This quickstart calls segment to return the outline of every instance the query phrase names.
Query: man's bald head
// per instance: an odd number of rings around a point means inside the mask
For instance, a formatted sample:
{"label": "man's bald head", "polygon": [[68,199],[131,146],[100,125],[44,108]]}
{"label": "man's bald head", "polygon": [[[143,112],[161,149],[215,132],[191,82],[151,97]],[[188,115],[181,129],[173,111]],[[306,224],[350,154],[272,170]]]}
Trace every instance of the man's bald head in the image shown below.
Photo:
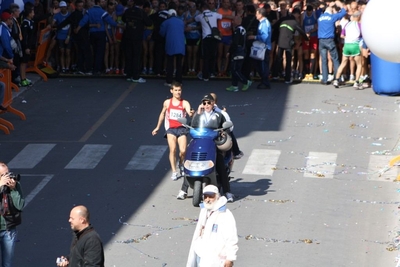
{"label": "man's bald head", "polygon": [[90,214],[88,210],[85,206],[81,205],[75,207],[71,210],[73,211],[77,213],[77,214],[83,218],[89,223],[90,221]]}
{"label": "man's bald head", "polygon": [[80,205],[75,207],[71,210],[70,215],[69,221],[71,225],[71,229],[74,231],[80,231],[84,229],[90,225],[90,214],[88,210],[85,206]]}

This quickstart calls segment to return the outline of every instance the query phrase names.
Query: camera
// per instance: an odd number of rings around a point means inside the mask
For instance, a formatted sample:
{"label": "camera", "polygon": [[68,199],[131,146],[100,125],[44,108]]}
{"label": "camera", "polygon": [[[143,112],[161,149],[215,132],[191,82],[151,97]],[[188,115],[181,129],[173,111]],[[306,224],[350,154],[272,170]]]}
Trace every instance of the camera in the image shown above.
{"label": "camera", "polygon": [[10,179],[12,179],[16,181],[17,182],[21,181],[20,180],[20,174],[15,174],[11,172],[9,172],[5,175],[8,175]]}

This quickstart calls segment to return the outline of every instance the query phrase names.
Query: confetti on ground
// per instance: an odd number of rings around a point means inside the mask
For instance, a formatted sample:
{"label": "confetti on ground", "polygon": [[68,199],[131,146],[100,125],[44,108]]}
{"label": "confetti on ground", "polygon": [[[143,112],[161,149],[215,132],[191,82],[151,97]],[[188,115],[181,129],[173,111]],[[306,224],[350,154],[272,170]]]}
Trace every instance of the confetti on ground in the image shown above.
{"label": "confetti on ground", "polygon": [[270,141],[271,140],[267,141],[267,144],[260,144],[263,145],[268,145],[276,143],[284,142],[288,141],[294,137],[294,135],[292,135],[285,139],[274,140]]}
{"label": "confetti on ground", "polygon": [[268,199],[255,199],[246,197],[241,200],[248,201],[252,201],[265,202],[276,203],[280,203],[295,202],[294,200],[284,200]]}
{"label": "confetti on ground", "polygon": [[399,205],[400,203],[400,201],[373,201],[365,200],[353,199],[353,202],[361,203],[372,204],[390,205]]}
{"label": "confetti on ground", "polygon": [[314,239],[301,239],[297,240],[281,239],[270,238],[264,237],[260,237],[254,236],[250,234],[251,235],[243,236],[239,236],[239,238],[243,238],[246,240],[251,240],[264,241],[270,243],[284,243],[299,244],[303,243],[308,244],[316,243],[314,244],[320,244],[320,242]]}

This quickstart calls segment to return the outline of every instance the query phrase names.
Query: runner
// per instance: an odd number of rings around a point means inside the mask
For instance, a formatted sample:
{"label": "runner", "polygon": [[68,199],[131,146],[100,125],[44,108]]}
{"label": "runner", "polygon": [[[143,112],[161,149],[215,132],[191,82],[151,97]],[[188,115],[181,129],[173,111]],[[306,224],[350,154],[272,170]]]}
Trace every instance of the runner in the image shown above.
{"label": "runner", "polygon": [[[152,132],[153,136],[157,134],[160,128],[163,121],[167,133],[163,136],[167,138],[170,153],[169,154],[169,158],[171,166],[172,172],[171,179],[174,181],[178,179],[182,174],[184,166],[180,163],[184,162],[187,144],[187,130],[183,125],[176,120],[179,118],[184,118],[188,113],[190,117],[194,114],[191,110],[189,102],[181,98],[182,90],[181,84],[177,82],[173,82],[170,91],[173,97],[164,101],[162,110],[161,111],[156,128]],[[176,169],[176,159],[177,143],[179,147],[179,165],[180,173],[179,175]]]}

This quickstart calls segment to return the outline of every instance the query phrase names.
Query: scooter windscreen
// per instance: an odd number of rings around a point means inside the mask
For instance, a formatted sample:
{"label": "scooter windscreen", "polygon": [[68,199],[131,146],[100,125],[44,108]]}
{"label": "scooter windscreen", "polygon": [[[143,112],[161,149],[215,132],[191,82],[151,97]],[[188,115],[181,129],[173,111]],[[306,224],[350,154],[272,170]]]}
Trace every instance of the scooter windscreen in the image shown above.
{"label": "scooter windscreen", "polygon": [[200,138],[213,139],[217,138],[218,134],[218,131],[214,131],[213,129],[207,128],[191,128],[190,131],[190,136],[193,138]]}

